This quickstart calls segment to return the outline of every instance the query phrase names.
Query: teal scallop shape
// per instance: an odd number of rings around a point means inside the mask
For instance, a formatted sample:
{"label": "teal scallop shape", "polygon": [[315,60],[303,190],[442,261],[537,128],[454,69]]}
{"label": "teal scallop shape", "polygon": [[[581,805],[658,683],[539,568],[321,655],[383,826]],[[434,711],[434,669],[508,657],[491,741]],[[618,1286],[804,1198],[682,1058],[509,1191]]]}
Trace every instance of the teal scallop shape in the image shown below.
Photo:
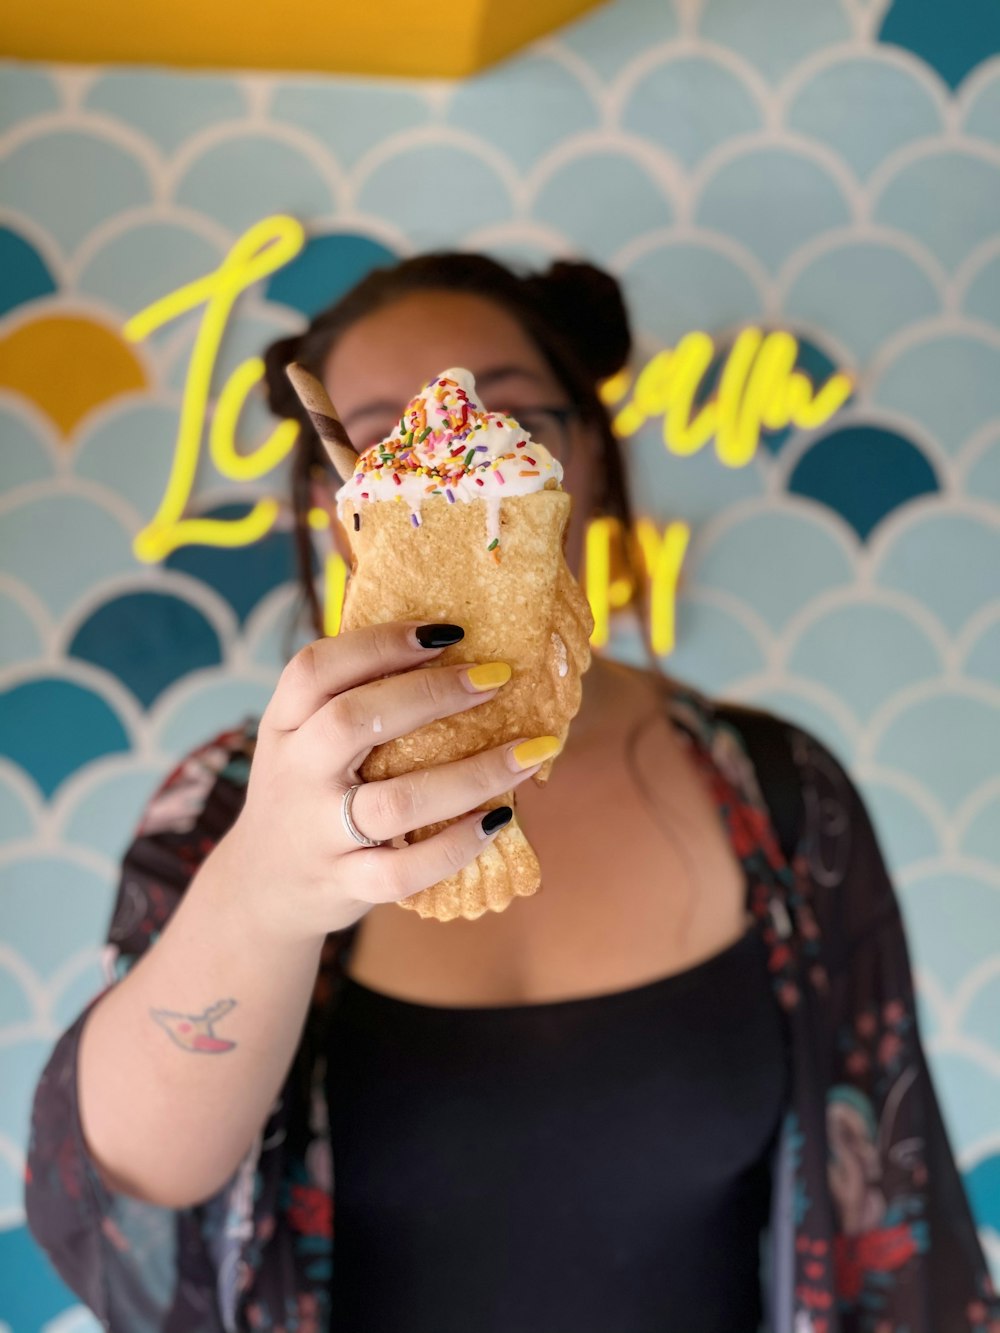
{"label": "teal scallop shape", "polygon": [[751,512],[741,516],[727,514],[723,530],[698,542],[689,557],[688,583],[692,591],[713,589],[746,603],[773,631],[779,632],[790,619],[819,594],[854,583],[853,565],[843,540],[839,541],[823,527],[817,525],[811,513],[776,510],[770,505],[765,512]]}
{"label": "teal scallop shape", "polygon": [[34,137],[16,146],[0,164],[0,193],[6,208],[30,218],[47,232],[65,251],[71,252],[95,227],[114,215],[150,202],[154,194],[144,165],[120,145],[101,138],[93,131],[59,129]]}
{"label": "teal scallop shape", "polygon": [[663,229],[674,221],[674,209],[660,182],[634,160],[622,153],[603,149],[592,149],[575,156],[552,171],[537,192],[532,209],[534,219],[557,230],[570,239],[579,252],[600,260],[608,260],[626,243],[646,231]]}
{"label": "teal scallop shape", "polygon": [[297,78],[283,81],[276,87],[268,115],[272,121],[294,125],[322,143],[341,166],[350,170],[371,149],[386,142],[397,134],[423,126],[431,120],[430,102],[416,91],[388,80],[356,82]]}
{"label": "teal scallop shape", "polygon": [[733,682],[745,677],[755,677],[767,668],[767,646],[759,642],[745,622],[699,595],[696,590],[686,591],[682,586],[676,612],[676,645],[664,662],[671,675],[698,682],[700,688],[717,695],[724,694]]}
{"label": "teal scallop shape", "polygon": [[673,6],[663,4],[661,0],[618,0],[612,4],[599,4],[574,22],[561,29],[555,39],[559,45],[582,59],[602,81],[611,81],[632,60],[642,55],[654,45],[671,41],[678,35],[678,21]]}
{"label": "teal scallop shape", "polygon": [[858,603],[836,606],[803,628],[787,659],[787,669],[798,677],[817,683],[848,705],[859,719],[868,720],[880,706],[890,700],[895,694],[919,682],[936,678],[945,670],[940,653],[920,626],[904,612],[883,604]]}
{"label": "teal scallop shape", "polygon": [[0,316],[21,305],[53,293],[57,286],[47,265],[34,247],[17,232],[7,227],[0,227]]}
{"label": "teal scallop shape", "polygon": [[636,327],[664,346],[674,346],[687,331],[702,330],[712,333],[755,323],[763,318],[763,297],[748,272],[734,260],[709,244],[692,242],[669,242],[651,249],[627,265],[621,276]]}
{"label": "teal scallop shape", "polygon": [[794,149],[768,146],[749,149],[723,163],[705,184],[695,214],[700,225],[731,237],[755,255],[765,267],[776,272],[794,251],[816,237],[850,222],[850,210],[837,181],[813,159]]}
{"label": "teal scallop shape", "polygon": [[929,1057],[934,1085],[938,1092],[942,1112],[952,1149],[960,1158],[973,1146],[995,1136],[997,1127],[996,1108],[1000,1101],[1000,1079],[987,1068],[968,1054],[936,1048]]}
{"label": "teal scallop shape", "polygon": [[1000,71],[992,77],[980,83],[967,105],[963,128],[968,137],[983,139],[991,143],[1000,144]]}
{"label": "teal scallop shape", "polygon": [[1,668],[40,658],[45,655],[45,644],[37,625],[18,600],[6,590],[0,589],[0,664]]}
{"label": "teal scallop shape", "polygon": [[873,404],[905,415],[928,431],[942,448],[954,456],[968,438],[1000,414],[1000,350],[972,334],[937,334],[906,348],[888,365],[871,389]]}
{"label": "teal scallop shape", "polygon": [[759,452],[746,467],[732,468],[721,465],[712,440],[695,454],[680,457],[670,452],[663,441],[663,417],[649,419],[636,435],[624,441],[633,504],[638,514],[658,519],[662,523],[679,518],[697,531],[717,513],[746,500],[767,494],[766,468]]}
{"label": "teal scallop shape", "polygon": [[927,248],[946,267],[953,270],[976,248],[996,233],[997,218],[1000,214],[1000,167],[965,148],[939,148],[901,166],[887,181],[873,204],[873,220],[882,225],[902,231]]}
{"label": "teal scallop shape", "polygon": [[47,446],[36,420],[31,420],[21,411],[17,399],[12,396],[7,402],[0,402],[0,437],[3,441],[3,487],[6,492],[13,491],[16,487],[49,478],[54,474],[53,450]]}
{"label": "teal scallop shape", "polygon": [[1000,46],[1000,11],[992,0],[958,0],[946,9],[922,0],[895,0],[887,7],[878,35],[878,41],[903,48],[931,66],[952,89],[956,88],[977,65],[995,55]]}
{"label": "teal scallop shape", "polygon": [[242,131],[230,138],[210,145],[191,162],[176,185],[175,200],[240,234],[265,217],[280,213],[305,218],[328,215],[337,208],[332,189],[313,160],[297,145],[267,134]]}
{"label": "teal scallop shape", "polygon": [[54,675],[44,675],[14,686],[0,694],[0,753],[22,768],[34,781],[46,798],[51,797],[65,779],[85,765],[105,755],[129,750],[130,742],[124,723],[110,703],[93,689]]}
{"label": "teal scallop shape", "polygon": [[474,134],[504,153],[520,171],[526,171],[549,150],[579,133],[598,128],[601,121],[593,101],[578,79],[560,61],[528,51],[513,61],[488,70],[474,79],[458,82],[446,111],[446,123]]}
{"label": "teal scallop shape", "polygon": [[34,117],[58,110],[60,106],[60,96],[52,78],[39,67],[28,64],[7,61],[3,66],[2,75],[4,92],[0,102],[0,132],[5,132]]}
{"label": "teal scallop shape", "polygon": [[112,901],[112,885],[104,876],[66,854],[36,852],[9,859],[4,866],[4,940],[44,979],[48,978],[82,950],[104,940]]}
{"label": "teal scallop shape", "polygon": [[976,515],[932,509],[920,515],[889,538],[872,573],[876,586],[904,593],[932,612],[952,634],[957,634],[970,618],[997,598],[1000,563],[1000,529]]}
{"label": "teal scallop shape", "polygon": [[180,407],[151,402],[144,396],[116,400],[107,414],[101,413],[92,418],[76,442],[72,458],[73,470],[78,477],[97,483],[127,500],[147,521],[155,514],[164,495],[171,470],[178,432]]}
{"label": "teal scallop shape", "polygon": [[246,96],[237,79],[200,73],[193,75],[178,70],[164,71],[144,69],[140,71],[116,70],[103,74],[88,89],[82,104],[89,110],[102,112],[145,134],[165,155],[171,155],[183,144],[202,130],[228,120],[238,120],[247,114]]}
{"label": "teal scallop shape", "polygon": [[92,255],[80,273],[77,285],[79,290],[95,297],[127,315],[136,313],[171,292],[214,271],[224,257],[224,250],[191,228],[179,223],[156,220],[138,223],[104,242]]}
{"label": "teal scallop shape", "polygon": [[230,672],[217,670],[205,673],[175,697],[166,696],[155,720],[155,736],[161,750],[168,755],[181,757],[226,729],[239,726],[245,718],[261,716],[273,691],[274,681],[270,686],[260,682],[238,678]]}
{"label": "teal scallop shape", "polygon": [[995,703],[964,695],[943,685],[933,696],[913,701],[894,717],[882,733],[877,748],[876,760],[879,764],[909,774],[919,782],[949,811],[954,811],[982,785],[996,778],[996,756],[1000,742],[1000,712]]}
{"label": "teal scallop shape", "polygon": [[161,767],[151,766],[131,756],[125,759],[118,757],[97,761],[89,765],[67,791],[60,826],[60,838],[65,843],[90,849],[117,862],[125,851],[147,803],[163,781],[164,775]]}
{"label": "teal scallop shape", "polygon": [[1000,614],[997,619],[986,627],[969,646],[962,663],[963,674],[970,679],[978,679],[994,687],[1000,680]]}
{"label": "teal scallop shape", "polygon": [[996,941],[1000,936],[1000,896],[992,886],[970,875],[938,871],[908,879],[898,890],[907,928],[918,963],[932,972],[947,990],[954,990],[966,975],[996,953]]}
{"label": "teal scallop shape", "polygon": [[810,261],[790,285],[782,304],[786,318],[823,330],[852,352],[855,364],[862,367],[869,363],[882,344],[905,327],[940,313],[941,298],[931,279],[911,258],[887,243],[849,241],[827,251]]}
{"label": "teal scallop shape", "polygon": [[941,115],[926,73],[919,64],[898,65],[875,48],[860,55],[846,55],[811,73],[789,106],[785,120],[790,128],[834,150],[862,180],[893,152],[917,140],[938,135],[942,130]]}
{"label": "teal scallop shape", "polygon": [[693,168],[710,152],[728,139],[758,130],[763,123],[757,102],[742,79],[710,55],[667,55],[663,62],[650,69],[635,85],[622,112],[622,128],[650,141],[671,154],[689,168]]}
{"label": "teal scallop shape", "polygon": [[[100,1333],[100,1325],[84,1307],[74,1305],[75,1297],[54,1273],[50,1262],[24,1224],[0,1230],[0,1272],[17,1274],[16,1284],[12,1283],[4,1305],[12,1323],[0,1322],[1,1333],[80,1333]],[[19,1192],[19,1206],[23,1196],[23,1180]],[[82,1312],[83,1318],[77,1316],[77,1311]]]}
{"label": "teal scallop shape", "polygon": [[507,187],[493,168],[475,151],[449,143],[423,143],[400,146],[399,150],[375,167],[359,189],[358,210],[386,220],[404,231],[416,249],[440,246],[451,248],[466,234],[510,219],[512,206]]}
{"label": "teal scallop shape", "polygon": [[186,674],[220,664],[223,655],[219,634],[200,609],[173,592],[144,590],[120,593],[94,609],[77,629],[66,649],[67,656],[86,662],[111,674],[132,692],[141,706],[148,709],[169,686]]}
{"label": "teal scallop shape", "polygon": [[[0,771],[0,844],[31,837],[36,832],[37,822],[34,809],[18,786],[4,773]],[[0,1004],[0,1013],[6,1012]]]}
{"label": "teal scallop shape", "polygon": [[[42,600],[54,617],[59,617],[96,583],[138,568],[128,536],[112,513],[91,498],[62,491],[27,498],[0,515],[0,546],[4,553],[4,571],[23,582]],[[72,546],[54,546],[54,534],[72,534]]]}
{"label": "teal scallop shape", "polygon": [[1000,253],[983,263],[968,282],[962,303],[963,312],[976,319],[979,319],[1000,329]]}
{"label": "teal scallop shape", "polygon": [[393,265],[399,257],[385,245],[371,237],[351,232],[336,232],[310,237],[302,251],[287,265],[271,276],[264,289],[268,300],[290,306],[309,320],[337,300],[374,269]]}
{"label": "teal scallop shape", "polygon": [[941,484],[930,462],[917,446],[900,434],[880,426],[857,423],[836,429],[815,440],[796,463],[787,480],[787,491],[825,505],[851,526],[862,541],[866,541],[886,518],[912,501],[941,491]]}
{"label": "teal scallop shape", "polygon": [[734,4],[729,0],[707,0],[700,17],[699,32],[703,38],[726,46],[756,67],[765,78],[776,81],[811,54],[836,43],[849,40],[853,35],[847,18],[840,5],[832,5],[826,0],[763,0],[752,5]]}

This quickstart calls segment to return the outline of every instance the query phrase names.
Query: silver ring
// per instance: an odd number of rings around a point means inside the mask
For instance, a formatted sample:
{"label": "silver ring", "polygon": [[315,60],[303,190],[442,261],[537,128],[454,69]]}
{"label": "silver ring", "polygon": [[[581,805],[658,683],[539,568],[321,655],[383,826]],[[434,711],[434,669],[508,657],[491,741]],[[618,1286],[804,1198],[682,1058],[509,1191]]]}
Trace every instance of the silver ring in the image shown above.
{"label": "silver ring", "polygon": [[373,840],[367,837],[359,830],[352,817],[352,809],[354,798],[361,784],[356,784],[349,787],[343,795],[341,813],[344,826],[349,835],[362,847],[376,847],[385,845],[385,841]]}

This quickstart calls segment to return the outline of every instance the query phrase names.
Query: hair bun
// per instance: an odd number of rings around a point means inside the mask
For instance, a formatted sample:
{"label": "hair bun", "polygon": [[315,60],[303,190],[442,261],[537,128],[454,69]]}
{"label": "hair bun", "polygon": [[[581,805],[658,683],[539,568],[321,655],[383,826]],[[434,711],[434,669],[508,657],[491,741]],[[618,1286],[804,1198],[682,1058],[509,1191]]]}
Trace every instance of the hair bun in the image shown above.
{"label": "hair bun", "polygon": [[596,382],[617,373],[627,363],[633,343],[628,315],[620,285],[612,275],[587,262],[555,261],[545,272],[527,279],[526,283],[535,301],[572,345],[582,363]]}
{"label": "hair bun", "polygon": [[269,409],[277,417],[297,420],[308,428],[311,424],[285,372],[285,366],[298,359],[302,339],[301,334],[275,340],[264,350],[264,385]]}

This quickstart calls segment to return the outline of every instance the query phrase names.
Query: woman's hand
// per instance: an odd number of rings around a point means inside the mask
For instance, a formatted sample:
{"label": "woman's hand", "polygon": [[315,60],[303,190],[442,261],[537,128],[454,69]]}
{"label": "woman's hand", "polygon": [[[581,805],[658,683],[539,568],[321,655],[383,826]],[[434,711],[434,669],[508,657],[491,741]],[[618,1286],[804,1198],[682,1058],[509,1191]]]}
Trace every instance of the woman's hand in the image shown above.
{"label": "woman's hand", "polygon": [[309,644],[288,663],[261,720],[244,808],[220,848],[238,880],[239,902],[269,930],[290,938],[315,939],[353,924],[375,904],[398,901],[448,876],[471,862],[510,817],[509,806],[483,813],[457,818],[534,774],[558,745],[551,737],[529,750],[516,741],[463,759],[361,786],[351,808],[355,825],[368,839],[387,840],[449,818],[457,821],[431,837],[403,847],[364,848],[349,835],[341,816],[343,794],[359,780],[358,769],[374,746],[402,736],[434,720],[472,708],[496,696],[505,665],[426,667],[426,663],[463,636],[460,627],[394,622],[347,632]]}

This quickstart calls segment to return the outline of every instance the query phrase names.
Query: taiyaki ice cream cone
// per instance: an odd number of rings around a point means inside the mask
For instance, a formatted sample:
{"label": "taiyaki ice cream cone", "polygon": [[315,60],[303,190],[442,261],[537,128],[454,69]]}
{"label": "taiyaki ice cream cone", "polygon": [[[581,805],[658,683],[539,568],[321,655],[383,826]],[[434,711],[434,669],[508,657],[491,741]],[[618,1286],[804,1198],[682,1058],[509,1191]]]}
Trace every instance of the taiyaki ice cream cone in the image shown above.
{"label": "taiyaki ice cream cone", "polygon": [[[360,455],[354,475],[337,491],[338,513],[351,544],[352,568],[345,598],[343,627],[351,628],[398,619],[455,622],[465,627],[465,639],[444,651],[435,664],[505,660],[513,670],[511,680],[489,701],[472,710],[437,721],[374,749],[361,767],[361,777],[372,781],[447,762],[520,738],[550,733],[564,741],[582,698],[582,676],[589,665],[593,621],[587,601],[564,560],[564,543],[572,498],[561,488],[562,466],[509,415],[486,412],[476,397],[473,377],[467,370],[449,369],[432,381],[409,403],[392,434]],[[400,902],[400,906],[443,921],[503,910],[515,897],[532,895],[542,884],[539,861],[518,824],[513,791],[483,806],[512,805],[516,816],[467,868]],[[429,836],[445,825],[439,823],[413,832],[411,841]],[[545,783],[554,759],[547,760],[532,780]]]}

